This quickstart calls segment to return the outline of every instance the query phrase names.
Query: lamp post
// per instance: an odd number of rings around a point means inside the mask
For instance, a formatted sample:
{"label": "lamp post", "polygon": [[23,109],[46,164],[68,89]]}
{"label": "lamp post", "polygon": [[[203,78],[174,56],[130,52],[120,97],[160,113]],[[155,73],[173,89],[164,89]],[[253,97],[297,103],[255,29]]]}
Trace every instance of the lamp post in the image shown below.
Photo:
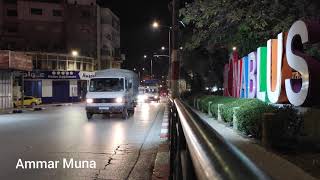
{"label": "lamp post", "polygon": [[[74,58],[74,67],[72,68],[76,69],[76,66],[77,62],[76,61],[79,54],[80,53],[76,50],[72,50],[71,53],[71,54]],[[72,93],[71,96],[72,94],[71,100],[73,104],[76,89],[74,88],[76,87],[72,87],[71,91],[72,89]],[[69,66],[69,65],[70,64],[66,65]],[[81,71],[81,66],[80,69]],[[67,68],[68,70],[68,67]]]}
{"label": "lamp post", "polygon": [[169,64],[168,79],[170,80],[169,82],[169,86],[171,89],[171,78],[172,80],[171,75],[172,74],[171,71],[172,71],[171,66],[171,37],[172,27],[170,26],[161,25],[156,21],[155,20],[152,24],[152,27],[155,29],[164,28],[168,29],[168,48],[169,60]]}

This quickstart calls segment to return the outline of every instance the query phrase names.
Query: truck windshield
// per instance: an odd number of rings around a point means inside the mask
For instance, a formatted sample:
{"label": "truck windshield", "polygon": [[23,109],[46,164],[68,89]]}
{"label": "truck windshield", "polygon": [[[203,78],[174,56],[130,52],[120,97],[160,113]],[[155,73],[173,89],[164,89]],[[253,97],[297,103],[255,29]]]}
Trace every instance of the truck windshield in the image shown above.
{"label": "truck windshield", "polygon": [[89,92],[108,92],[123,91],[124,89],[124,79],[122,78],[98,78],[96,79],[91,79],[90,84]]}

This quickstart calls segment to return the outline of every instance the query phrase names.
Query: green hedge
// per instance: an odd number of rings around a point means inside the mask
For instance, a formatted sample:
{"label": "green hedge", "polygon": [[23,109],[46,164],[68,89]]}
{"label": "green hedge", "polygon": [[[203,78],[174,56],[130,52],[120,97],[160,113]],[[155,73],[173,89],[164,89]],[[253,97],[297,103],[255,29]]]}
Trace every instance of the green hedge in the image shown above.
{"label": "green hedge", "polygon": [[224,104],[221,108],[221,116],[224,121],[228,123],[232,124],[233,118],[233,107],[239,107],[239,110],[237,114],[237,126],[240,131],[246,134],[250,134],[256,137],[259,137],[261,133],[261,123],[262,117],[264,113],[273,112],[278,111],[276,112],[281,112],[281,108],[278,108],[270,105],[257,99],[237,99],[232,97],[214,96],[210,96],[206,95],[206,96],[197,97],[200,101],[199,107],[203,112],[208,113],[208,104],[210,101],[213,103],[210,108],[211,113],[216,119],[218,115],[218,104]]}
{"label": "green hedge", "polygon": [[237,100],[236,98],[231,97],[227,97],[217,96],[215,99],[215,100],[211,106],[210,109],[212,116],[216,118],[218,117],[218,104],[222,104],[225,105],[233,102]]}
{"label": "green hedge", "polygon": [[232,122],[233,118],[233,108],[236,107],[240,107],[245,104],[252,99],[235,99],[235,100],[227,102],[228,103],[224,103],[224,104],[221,108],[221,115],[222,119],[226,122]]}
{"label": "green hedge", "polygon": [[248,99],[246,102],[242,103],[242,104],[237,112],[237,126],[239,131],[245,133],[245,134],[249,134],[255,137],[261,137],[261,130],[263,114],[266,113],[270,113],[279,110],[279,108],[273,106],[261,101],[257,99]]}

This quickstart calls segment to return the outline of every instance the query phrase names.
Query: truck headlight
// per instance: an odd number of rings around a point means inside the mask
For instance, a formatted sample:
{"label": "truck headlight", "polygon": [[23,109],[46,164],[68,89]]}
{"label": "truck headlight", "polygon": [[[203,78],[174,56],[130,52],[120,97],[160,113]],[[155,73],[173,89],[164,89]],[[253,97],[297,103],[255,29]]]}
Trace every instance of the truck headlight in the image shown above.
{"label": "truck headlight", "polygon": [[116,103],[122,103],[123,102],[123,98],[122,97],[118,97],[117,99],[116,97]]}
{"label": "truck headlight", "polygon": [[89,99],[91,98],[87,99],[86,98],[86,102],[89,104],[93,103],[93,99]]}

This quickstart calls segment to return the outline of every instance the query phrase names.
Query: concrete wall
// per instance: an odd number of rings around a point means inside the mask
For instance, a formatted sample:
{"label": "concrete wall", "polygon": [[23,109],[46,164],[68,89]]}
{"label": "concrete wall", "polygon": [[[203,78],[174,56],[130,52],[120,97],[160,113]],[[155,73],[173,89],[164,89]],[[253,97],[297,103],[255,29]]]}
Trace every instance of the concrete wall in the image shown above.
{"label": "concrete wall", "polygon": [[67,48],[70,52],[73,49],[78,49],[81,55],[87,56],[96,57],[97,51],[97,37],[96,10],[96,6],[90,6],[72,5],[68,5],[66,15],[66,22],[65,20],[66,26],[67,44]]}

